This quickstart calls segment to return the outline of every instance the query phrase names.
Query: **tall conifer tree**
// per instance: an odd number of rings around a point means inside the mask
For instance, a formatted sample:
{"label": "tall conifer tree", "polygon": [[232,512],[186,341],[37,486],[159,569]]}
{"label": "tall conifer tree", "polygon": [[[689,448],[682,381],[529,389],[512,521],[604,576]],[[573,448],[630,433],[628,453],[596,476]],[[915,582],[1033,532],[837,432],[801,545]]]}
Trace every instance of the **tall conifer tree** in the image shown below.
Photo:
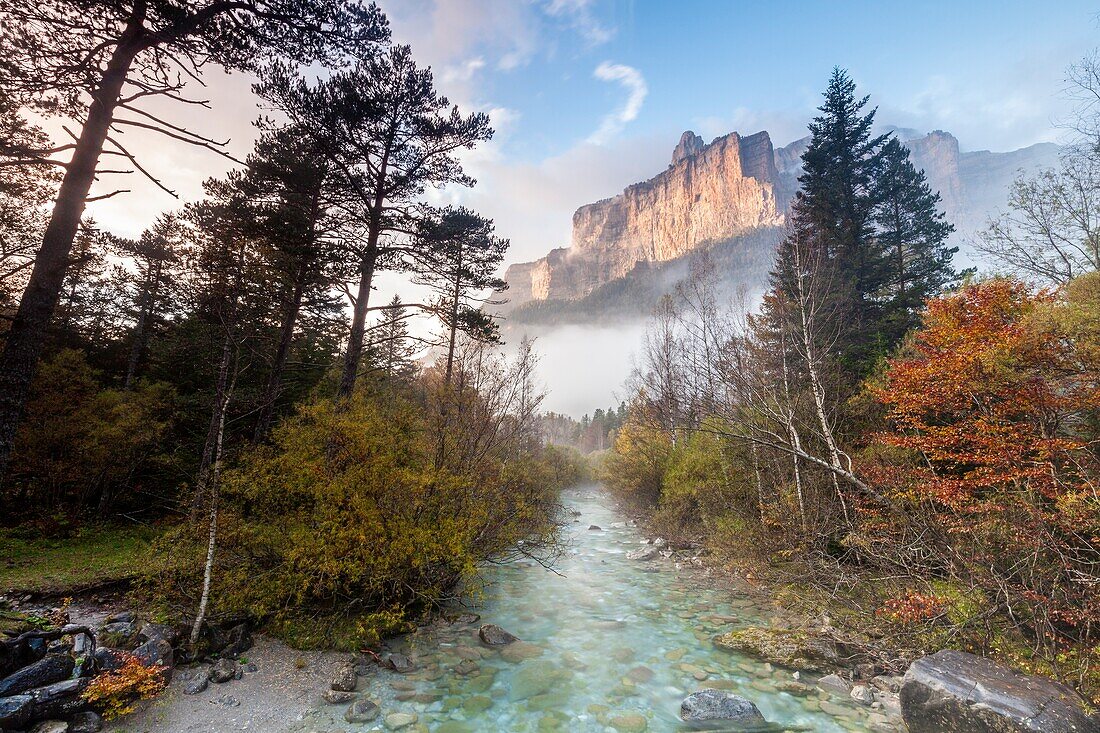
{"label": "tall conifer tree", "polygon": [[940,195],[931,189],[922,170],[917,170],[910,159],[909,150],[896,139],[891,138],[882,148],[880,168],[877,175],[877,206],[874,219],[878,227],[878,239],[887,263],[888,276],[882,298],[885,310],[883,327],[888,345],[893,346],[910,330],[919,324],[919,311],[927,299],[941,293],[944,287],[957,279],[958,275],[951,266],[952,258],[959,248],[949,246],[946,241],[954,229],[939,209]]}
{"label": "tall conifer tree", "polygon": [[[864,112],[868,97],[856,98],[854,81],[839,67],[833,71],[819,115],[810,122],[811,142],[802,157],[804,171],[799,180],[801,187],[793,204],[791,230],[779,249],[772,285],[781,298],[792,298],[797,289],[797,261],[812,262],[817,269],[814,279],[818,312],[830,321],[825,327],[846,370],[863,376],[869,369],[876,352],[876,333],[880,311],[876,297],[889,276],[882,250],[874,235],[874,217],[877,192],[875,178],[886,136],[872,136],[875,110]],[[792,250],[801,245],[810,256],[793,257]]]}

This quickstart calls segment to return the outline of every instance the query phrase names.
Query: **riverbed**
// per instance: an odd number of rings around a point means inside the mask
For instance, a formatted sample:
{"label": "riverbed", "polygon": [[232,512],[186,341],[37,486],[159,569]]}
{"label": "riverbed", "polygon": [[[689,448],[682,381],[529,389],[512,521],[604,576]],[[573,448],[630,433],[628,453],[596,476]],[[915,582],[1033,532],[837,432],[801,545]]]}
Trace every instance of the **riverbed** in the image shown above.
{"label": "riverbed", "polygon": [[[680,567],[665,557],[649,561],[627,560],[627,553],[645,546],[646,539],[613,509],[597,486],[567,492],[564,500],[571,514],[567,550],[551,571],[531,561],[519,561],[488,569],[483,594],[468,610],[480,615],[480,622],[436,624],[390,645],[393,651],[411,657],[417,669],[407,675],[381,671],[360,681],[360,689],[380,706],[383,714],[373,723],[354,727],[343,720],[344,707],[317,703],[295,731],[332,731],[385,729],[384,716],[415,729],[454,733],[481,731],[672,731],[693,730],[679,720],[679,706],[686,694],[709,687],[733,691],[753,701],[771,724],[765,730],[800,730],[834,733],[891,730],[882,713],[812,689],[812,678],[797,683],[792,672],[713,647],[712,636],[742,626],[766,623],[773,610],[715,585],[699,569]],[[495,623],[523,640],[499,649],[486,647],[477,640],[478,623]]]}

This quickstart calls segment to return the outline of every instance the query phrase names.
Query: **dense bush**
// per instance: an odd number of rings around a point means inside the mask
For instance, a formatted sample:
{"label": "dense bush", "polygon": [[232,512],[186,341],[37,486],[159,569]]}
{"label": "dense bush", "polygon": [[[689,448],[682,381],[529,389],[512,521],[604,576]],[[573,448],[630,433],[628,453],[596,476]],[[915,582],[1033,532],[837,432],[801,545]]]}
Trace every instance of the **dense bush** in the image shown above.
{"label": "dense bush", "polygon": [[[360,392],[346,404],[323,400],[303,407],[275,430],[270,444],[252,447],[223,475],[218,547],[211,598],[213,616],[245,615],[268,622],[269,628],[298,643],[352,645],[377,641],[378,636],[401,628],[402,620],[453,596],[457,585],[473,579],[482,561],[551,552],[558,519],[557,490],[581,478],[581,464],[572,456],[554,448],[520,449],[518,435],[499,430],[479,443],[484,449],[479,460],[459,463],[438,459],[439,411],[419,382],[410,387],[383,384]],[[160,551],[173,572],[150,579],[149,587],[160,588],[161,601],[196,597],[205,551],[202,527],[184,529],[164,542]],[[468,437],[476,430],[468,424],[474,409],[448,419],[447,431]],[[313,618],[311,633],[303,629],[304,618]],[[462,399],[478,401],[476,393]]]}
{"label": "dense bush", "polygon": [[4,519],[65,513],[93,513],[104,516],[121,509],[149,503],[147,492],[154,492],[172,460],[165,439],[171,429],[174,412],[174,392],[167,384],[139,382],[131,391],[104,387],[100,374],[90,366],[82,352],[69,349],[61,350],[42,364],[17,439],[10,477],[3,486],[4,504],[16,509]]}

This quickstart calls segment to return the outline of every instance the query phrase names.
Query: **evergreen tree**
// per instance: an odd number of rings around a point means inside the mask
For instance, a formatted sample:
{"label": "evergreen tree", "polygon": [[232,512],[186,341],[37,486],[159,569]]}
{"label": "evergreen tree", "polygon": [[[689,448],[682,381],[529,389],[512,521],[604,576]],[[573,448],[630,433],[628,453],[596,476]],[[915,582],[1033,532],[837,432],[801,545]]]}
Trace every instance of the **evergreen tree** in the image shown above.
{"label": "evergreen tree", "polygon": [[417,234],[417,251],[421,258],[412,265],[416,270],[414,281],[431,286],[439,295],[431,308],[448,329],[445,381],[449,386],[452,376],[457,333],[462,332],[474,340],[492,344],[498,340],[498,325],[482,308],[485,291],[502,292],[508,285],[496,275],[510,242],[495,236],[493,222],[467,209],[447,207],[422,221]]}
{"label": "evergreen tree", "polygon": [[408,46],[394,46],[359,63],[352,69],[332,74],[312,85],[292,64],[272,64],[255,90],[314,140],[313,144],[343,179],[349,207],[361,221],[363,230],[350,279],[355,281],[351,324],[338,390],[341,400],[351,395],[359,372],[371,289],[376,270],[394,266],[398,247],[392,246],[393,236],[414,229],[421,215],[422,196],[429,186],[440,187],[450,184],[472,186],[475,181],[464,172],[458,155],[492,136],[488,115],[480,112],[465,116],[435,89],[431,68],[418,68]]}
{"label": "evergreen tree", "polygon": [[[889,273],[882,249],[874,234],[874,219],[877,190],[875,177],[886,136],[872,136],[875,111],[863,112],[869,97],[856,98],[855,85],[846,72],[838,68],[833,71],[819,115],[810,123],[811,142],[802,157],[804,170],[799,179],[801,187],[793,204],[790,231],[779,249],[771,284],[781,299],[793,300],[798,289],[798,281],[809,261],[816,267],[813,297],[819,318],[827,319],[822,332],[829,335],[845,369],[860,378],[868,372],[878,351],[876,335],[881,310],[876,298],[885,285]],[[804,255],[795,258],[793,249],[802,247]]]}
{"label": "evergreen tree", "polygon": [[407,320],[409,316],[408,309],[396,293],[377,324],[371,331],[372,334],[370,352],[376,367],[384,372],[388,379],[408,380],[416,371],[415,355],[418,350],[408,331]]}
{"label": "evergreen tree", "polygon": [[883,327],[889,345],[893,346],[910,330],[920,324],[918,313],[927,299],[938,294],[958,277],[951,264],[952,258],[959,248],[947,246],[946,240],[955,229],[939,210],[940,194],[931,189],[923,172],[916,169],[909,157],[909,150],[896,139],[892,137],[882,148],[877,179],[875,222],[878,227],[878,240],[888,264],[888,276],[882,296],[885,310]]}

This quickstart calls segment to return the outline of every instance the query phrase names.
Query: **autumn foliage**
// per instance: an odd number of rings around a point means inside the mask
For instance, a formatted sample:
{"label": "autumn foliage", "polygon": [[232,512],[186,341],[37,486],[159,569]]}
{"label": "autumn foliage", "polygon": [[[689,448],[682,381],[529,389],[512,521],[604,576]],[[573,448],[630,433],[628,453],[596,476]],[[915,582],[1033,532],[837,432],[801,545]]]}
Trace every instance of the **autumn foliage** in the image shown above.
{"label": "autumn foliage", "polygon": [[165,668],[157,665],[146,666],[136,656],[126,653],[125,663],[118,669],[101,673],[91,680],[82,697],[101,713],[107,721],[132,713],[138,701],[156,696],[166,685]]}
{"label": "autumn foliage", "polygon": [[932,301],[911,346],[889,364],[884,385],[875,394],[887,408],[892,429],[880,435],[883,443],[910,451],[914,460],[893,487],[899,499],[926,504],[949,552],[948,568],[982,588],[994,610],[1001,609],[1032,628],[1043,642],[1057,647],[1065,637],[1089,638],[1100,617],[1100,598],[1094,582],[1100,556],[1100,501],[1095,490],[1100,473],[1096,450],[1096,421],[1100,398],[1100,377],[1090,356],[1095,344],[1075,325],[1081,312],[1094,308],[1094,288],[1077,286],[1067,294],[1045,291],[1035,293],[1017,280],[994,280],[967,286],[957,293]]}

